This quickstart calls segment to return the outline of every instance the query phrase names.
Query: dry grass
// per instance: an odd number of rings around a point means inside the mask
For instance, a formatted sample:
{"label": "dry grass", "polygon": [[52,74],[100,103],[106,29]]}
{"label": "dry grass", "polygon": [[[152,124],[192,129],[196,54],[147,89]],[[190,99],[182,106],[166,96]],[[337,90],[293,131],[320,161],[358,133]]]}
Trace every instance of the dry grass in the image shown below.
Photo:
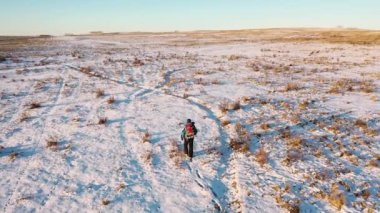
{"label": "dry grass", "polygon": [[271,126],[267,123],[262,123],[260,126],[260,128],[264,130],[268,130],[270,127]]}
{"label": "dry grass", "polygon": [[136,57],[135,56],[133,63],[132,61],[133,66],[143,66],[144,64],[144,62]]}
{"label": "dry grass", "polygon": [[116,187],[116,191],[120,192],[121,191],[126,188],[126,187],[125,183],[121,183],[117,185],[119,186]]}
{"label": "dry grass", "polygon": [[15,160],[16,158],[19,154],[16,152],[11,152],[8,156],[8,160],[11,161]]}
{"label": "dry grass", "polygon": [[219,107],[219,110],[223,113],[225,113],[229,111],[230,110],[237,110],[241,109],[240,101],[238,100],[234,102],[229,102],[229,101],[225,99],[226,100],[224,100],[220,103],[218,107]]}
{"label": "dry grass", "polygon": [[230,124],[232,122],[228,120],[223,120],[221,123],[222,126],[224,127]]}
{"label": "dry grass", "polygon": [[353,80],[349,79],[341,79],[333,83],[331,87],[328,92],[331,93],[339,93],[347,91],[353,91],[353,87],[354,83]]}
{"label": "dry grass", "polygon": [[240,103],[240,101],[236,101],[232,103],[231,103],[229,107],[231,110],[239,110],[241,108]]}
{"label": "dry grass", "polygon": [[297,162],[297,161],[302,159],[303,155],[301,154],[303,153],[298,150],[298,149],[294,148],[291,148],[287,150],[287,155],[283,162],[287,165],[294,163],[292,162]]}
{"label": "dry grass", "polygon": [[111,97],[107,99],[107,103],[109,104],[113,104],[115,102],[115,98],[116,97],[112,96]]}
{"label": "dry grass", "polygon": [[367,129],[368,127],[367,122],[364,121],[360,119],[357,119],[355,122],[355,126],[356,126],[362,129]]}
{"label": "dry grass", "polygon": [[98,88],[96,91],[96,98],[97,98],[101,97],[105,95],[105,93],[103,89]]}
{"label": "dry grass", "polygon": [[331,86],[331,87],[328,92],[331,93],[342,93],[347,91],[350,92],[355,91],[367,93],[372,93],[374,92],[376,87],[372,80],[363,80],[363,81],[352,79],[342,79],[335,81]]}
{"label": "dry grass", "polygon": [[285,86],[285,91],[295,91],[300,89],[301,87],[300,88],[299,84],[290,82]]}
{"label": "dry grass", "polygon": [[146,152],[143,156],[143,160],[145,164],[150,164],[153,156],[153,152],[151,151]]}
{"label": "dry grass", "polygon": [[256,160],[260,165],[261,166],[265,165],[267,163],[268,159],[267,153],[265,152],[264,147],[261,147],[258,151],[257,153],[256,151],[255,158]]}
{"label": "dry grass", "polygon": [[102,205],[106,205],[110,204],[110,200],[103,198],[105,199],[102,199],[101,203]]}
{"label": "dry grass", "polygon": [[219,107],[218,105],[219,109],[222,113],[226,113],[229,109],[229,102],[227,100],[223,100],[219,105]]}
{"label": "dry grass", "polygon": [[380,166],[380,156],[376,157],[372,158],[374,159],[369,160],[369,163],[368,161],[367,166],[372,167],[379,168]]}
{"label": "dry grass", "polygon": [[182,152],[181,151],[177,145],[177,141],[174,139],[170,139],[170,145],[169,158],[173,160],[175,165],[177,168],[181,168],[184,158],[185,158],[185,154]]}
{"label": "dry grass", "polygon": [[101,125],[105,125],[107,122],[107,118],[105,117],[100,117],[98,121],[98,124]]}
{"label": "dry grass", "polygon": [[79,71],[88,75],[91,75],[92,73],[92,68],[88,66],[86,67],[80,67]]}
{"label": "dry grass", "polygon": [[239,123],[235,124],[235,130],[237,134],[237,138],[231,138],[229,144],[230,142],[230,147],[235,151],[246,153],[250,151],[249,146],[251,139],[251,137],[247,130],[238,122]]}
{"label": "dry grass", "polygon": [[360,85],[359,90],[360,88],[360,91],[367,93],[373,93],[375,90],[375,84],[374,86],[373,82],[369,81],[363,81]]}
{"label": "dry grass", "polygon": [[283,130],[281,133],[281,137],[285,139],[289,139],[291,136],[291,132],[288,130]]}
{"label": "dry grass", "polygon": [[230,55],[228,58],[229,61],[232,61],[241,59],[246,58],[245,56],[241,55]]}
{"label": "dry grass", "polygon": [[328,198],[329,203],[333,206],[337,208],[339,210],[341,210],[342,207],[346,202],[344,194],[344,192],[334,187],[329,197]]}
{"label": "dry grass", "polygon": [[298,107],[300,110],[304,110],[308,108],[310,103],[307,101],[302,101],[301,104],[300,102]]}
{"label": "dry grass", "polygon": [[46,141],[46,147],[51,149],[55,151],[59,150],[58,149],[58,145],[59,141],[57,137],[53,136],[49,136]]}
{"label": "dry grass", "polygon": [[243,96],[241,99],[242,102],[245,103],[249,103],[251,100],[251,98],[247,96]]}
{"label": "dry grass", "polygon": [[24,112],[20,115],[19,121],[22,122],[29,120],[31,117],[29,113],[29,112],[26,111]]}
{"label": "dry grass", "polygon": [[41,107],[41,103],[35,101],[31,102],[29,105],[28,103],[29,109],[33,109],[40,108]]}
{"label": "dry grass", "polygon": [[301,149],[302,143],[303,143],[303,139],[302,139],[298,137],[294,137],[296,138],[292,138],[287,140],[287,144],[289,148]]}
{"label": "dry grass", "polygon": [[292,115],[290,119],[292,123],[296,124],[300,122],[300,118],[299,114],[296,113]]}
{"label": "dry grass", "polygon": [[146,142],[150,142],[151,140],[151,136],[152,136],[150,132],[147,130],[143,133],[142,140],[142,142],[145,143]]}

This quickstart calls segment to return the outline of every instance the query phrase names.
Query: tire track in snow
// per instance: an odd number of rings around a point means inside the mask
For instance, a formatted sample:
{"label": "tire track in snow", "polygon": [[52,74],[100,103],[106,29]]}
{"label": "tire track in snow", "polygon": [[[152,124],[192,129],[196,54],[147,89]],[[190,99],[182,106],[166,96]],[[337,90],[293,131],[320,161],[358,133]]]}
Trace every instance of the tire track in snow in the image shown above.
{"label": "tire track in snow", "polygon": [[[33,159],[28,160],[24,167],[21,171],[18,172],[17,177],[18,177],[16,181],[14,189],[11,192],[8,199],[5,204],[3,209],[5,213],[11,201],[14,197],[14,195],[16,190],[19,185],[21,178],[24,177],[25,172],[27,171],[30,165],[30,163],[34,161],[37,157],[37,147],[40,146],[42,137],[44,133],[45,129],[45,123],[46,117],[51,111],[59,100],[61,96],[62,90],[64,85],[64,81],[62,77],[63,72],[62,70],[60,74],[61,78],[58,84],[58,90],[53,99],[53,103],[43,111],[39,118],[38,123],[41,123],[40,131],[38,139],[33,142],[35,146],[32,152],[35,155],[31,158]],[[11,204],[17,204],[16,200]]]}

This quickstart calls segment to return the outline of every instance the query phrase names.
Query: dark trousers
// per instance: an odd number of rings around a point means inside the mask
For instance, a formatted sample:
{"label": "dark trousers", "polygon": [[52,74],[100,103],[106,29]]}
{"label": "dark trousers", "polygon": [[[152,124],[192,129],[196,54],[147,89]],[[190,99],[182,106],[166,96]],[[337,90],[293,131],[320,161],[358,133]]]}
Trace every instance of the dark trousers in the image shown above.
{"label": "dark trousers", "polygon": [[194,138],[192,138],[186,139],[185,137],[184,144],[184,153],[188,155],[188,156],[192,158],[193,156],[193,144]]}

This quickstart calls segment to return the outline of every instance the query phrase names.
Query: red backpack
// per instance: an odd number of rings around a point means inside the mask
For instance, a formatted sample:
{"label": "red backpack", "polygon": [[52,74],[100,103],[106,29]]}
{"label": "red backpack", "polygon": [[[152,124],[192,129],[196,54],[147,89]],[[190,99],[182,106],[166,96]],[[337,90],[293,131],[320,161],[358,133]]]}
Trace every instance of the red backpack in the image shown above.
{"label": "red backpack", "polygon": [[187,123],[189,124],[186,124],[185,129],[186,127],[186,138],[194,138],[194,133],[191,123]]}

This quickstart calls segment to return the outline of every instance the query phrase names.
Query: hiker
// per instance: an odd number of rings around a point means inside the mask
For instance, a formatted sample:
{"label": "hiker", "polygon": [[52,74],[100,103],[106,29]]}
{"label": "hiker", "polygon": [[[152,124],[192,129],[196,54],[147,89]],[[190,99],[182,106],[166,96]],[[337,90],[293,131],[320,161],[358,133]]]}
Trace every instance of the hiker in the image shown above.
{"label": "hiker", "polygon": [[184,153],[190,157],[190,161],[192,161],[193,153],[193,147],[194,137],[197,133],[198,132],[196,126],[195,128],[195,123],[190,120],[192,119],[187,119],[187,121],[185,125],[185,128],[182,130],[181,139],[184,140]]}

